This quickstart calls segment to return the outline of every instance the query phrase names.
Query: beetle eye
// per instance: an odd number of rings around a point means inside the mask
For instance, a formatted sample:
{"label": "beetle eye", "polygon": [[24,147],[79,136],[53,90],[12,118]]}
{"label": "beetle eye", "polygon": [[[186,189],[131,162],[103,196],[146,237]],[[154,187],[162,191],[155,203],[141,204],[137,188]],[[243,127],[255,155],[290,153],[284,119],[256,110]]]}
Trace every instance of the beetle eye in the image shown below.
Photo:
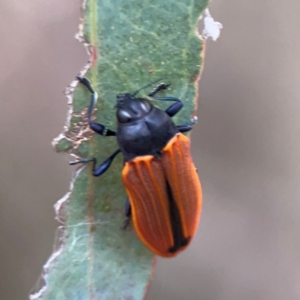
{"label": "beetle eye", "polygon": [[145,112],[149,112],[151,108],[150,104],[146,101],[142,101],[141,99],[140,104],[140,106],[143,111]]}
{"label": "beetle eye", "polygon": [[117,112],[117,117],[119,122],[124,123],[130,122],[132,119],[131,115],[125,110],[121,109],[120,108]]}

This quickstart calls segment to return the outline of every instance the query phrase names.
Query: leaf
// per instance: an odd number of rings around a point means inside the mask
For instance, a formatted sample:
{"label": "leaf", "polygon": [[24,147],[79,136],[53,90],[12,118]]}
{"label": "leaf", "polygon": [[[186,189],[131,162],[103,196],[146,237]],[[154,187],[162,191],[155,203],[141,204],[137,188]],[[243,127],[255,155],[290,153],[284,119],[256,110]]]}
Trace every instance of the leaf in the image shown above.
{"label": "leaf", "polygon": [[[208,0],[189,1],[183,0],[151,0],[147,1],[135,0],[88,0],[83,3],[84,14],[78,37],[86,46],[91,56],[91,61],[81,73],[90,80],[99,97],[95,114],[97,121],[112,129],[116,128],[115,110],[116,94],[124,92],[131,92],[159,78],[173,85],[164,93],[182,99],[185,107],[175,119],[176,124],[183,124],[187,122],[195,108],[196,98],[196,85],[202,63],[200,55],[203,45],[196,33],[196,25],[200,15],[207,5]],[[61,223],[58,246],[44,267],[45,286],[32,295],[30,299],[62,300],[111,299],[143,299],[151,278],[154,260],[154,256],[138,239],[132,227],[125,231],[120,229],[124,220],[124,208],[126,196],[121,180],[122,158],[120,154],[105,174],[99,178],[94,178],[91,174],[91,166],[80,167],[73,179],[69,193],[55,205],[57,219]],[[96,157],[99,163],[104,160],[117,149],[116,139],[112,137],[104,137],[94,134],[89,128],[86,117],[90,96],[89,92],[75,81],[69,86],[68,94],[70,109],[66,129],[54,142],[57,151],[71,153],[80,157]],[[149,90],[141,91],[140,96],[145,95]]]}

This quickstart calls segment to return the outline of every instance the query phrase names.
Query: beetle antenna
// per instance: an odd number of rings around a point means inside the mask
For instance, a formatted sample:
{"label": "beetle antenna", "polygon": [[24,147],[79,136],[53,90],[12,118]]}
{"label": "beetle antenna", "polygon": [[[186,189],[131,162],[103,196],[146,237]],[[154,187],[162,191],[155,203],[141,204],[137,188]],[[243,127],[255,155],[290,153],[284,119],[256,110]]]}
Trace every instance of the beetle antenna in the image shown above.
{"label": "beetle antenna", "polygon": [[157,80],[155,80],[155,81],[150,83],[145,86],[144,86],[133,93],[132,96],[134,96],[138,94],[138,92],[139,92],[144,89],[162,80],[162,78],[161,78]]}

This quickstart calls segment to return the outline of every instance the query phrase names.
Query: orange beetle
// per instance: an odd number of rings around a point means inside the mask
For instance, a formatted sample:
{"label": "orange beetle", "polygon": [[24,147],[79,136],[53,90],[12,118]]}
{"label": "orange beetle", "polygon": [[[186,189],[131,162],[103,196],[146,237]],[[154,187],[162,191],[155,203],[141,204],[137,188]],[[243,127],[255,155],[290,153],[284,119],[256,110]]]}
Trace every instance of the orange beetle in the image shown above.
{"label": "orange beetle", "polygon": [[190,141],[181,133],[191,130],[195,119],[184,125],[176,126],[171,119],[184,105],[179,99],[172,97],[152,97],[160,91],[168,88],[169,84],[160,84],[148,95],[156,100],[167,101],[175,101],[172,105],[164,111],[152,105],[146,99],[134,97],[141,89],[132,94],[117,94],[117,110],[116,114],[118,122],[117,132],[108,129],[103,125],[92,121],[91,117],[97,96],[87,79],[78,77],[79,81],[88,88],[92,94],[91,101],[88,111],[88,119],[91,129],[101,135],[108,136],[116,136],[120,148],[96,168],[96,158],[83,159],[70,164],[93,162],[93,176],[100,176],[106,171],[117,154],[122,153],[124,157],[124,167],[122,173],[123,182],[129,197],[126,207],[127,219],[124,223],[124,229],[128,224],[131,218],[137,234],[143,243],[155,254],[165,257],[173,257],[188,246],[197,229],[200,217],[202,201],[202,192],[200,182],[190,154]]}

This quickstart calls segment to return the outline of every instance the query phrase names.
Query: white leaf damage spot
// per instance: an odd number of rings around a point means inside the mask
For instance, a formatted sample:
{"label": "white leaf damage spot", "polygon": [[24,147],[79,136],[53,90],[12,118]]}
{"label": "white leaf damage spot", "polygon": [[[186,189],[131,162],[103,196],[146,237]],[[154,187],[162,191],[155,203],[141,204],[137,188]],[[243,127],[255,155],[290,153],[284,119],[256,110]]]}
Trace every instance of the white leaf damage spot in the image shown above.
{"label": "white leaf damage spot", "polygon": [[202,35],[203,39],[207,39],[207,38],[211,37],[213,41],[215,41],[219,38],[220,34],[220,30],[224,27],[223,26],[220,22],[216,22],[212,17],[208,9],[206,9],[204,13],[204,28],[202,32]]}

